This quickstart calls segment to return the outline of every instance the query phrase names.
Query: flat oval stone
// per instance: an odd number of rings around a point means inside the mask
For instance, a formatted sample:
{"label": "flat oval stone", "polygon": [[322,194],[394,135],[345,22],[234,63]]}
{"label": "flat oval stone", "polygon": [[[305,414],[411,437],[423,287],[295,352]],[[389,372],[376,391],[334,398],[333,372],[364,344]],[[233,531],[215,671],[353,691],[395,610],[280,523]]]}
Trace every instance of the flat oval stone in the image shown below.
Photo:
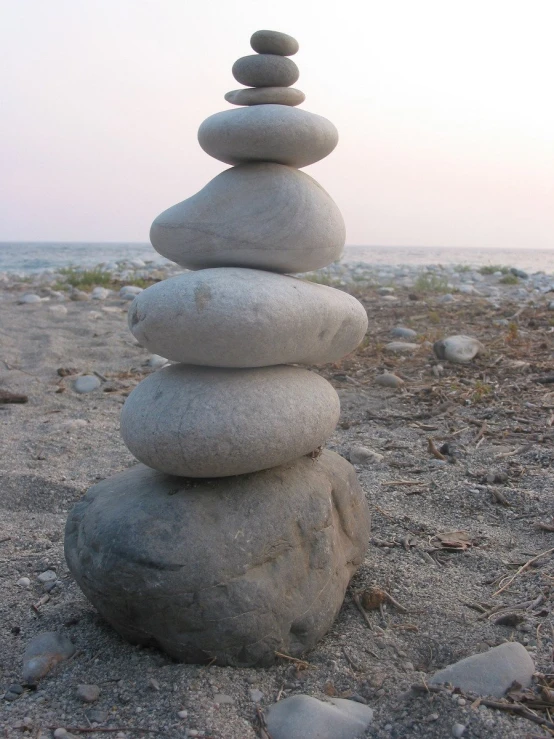
{"label": "flat oval stone", "polygon": [[156,645],[177,660],[202,664],[214,661],[221,665],[269,665],[275,663],[277,650],[298,657],[326,633],[340,609],[349,579],[364,559],[370,531],[370,515],[366,499],[350,463],[327,449],[317,458],[301,457],[293,463],[247,475],[211,480],[196,480],[172,477],[138,464],[93,486],[71,511],[66,525],[65,550],[68,567],[90,601],[123,637],[134,643]]}
{"label": "flat oval stone", "polygon": [[281,86],[288,87],[294,84],[299,78],[299,69],[293,61],[283,56],[272,54],[255,54],[240,58],[233,64],[232,73],[238,82],[249,87],[268,87]]}
{"label": "flat oval stone", "polygon": [[284,364],[318,364],[337,361],[354,350],[366,333],[368,321],[365,309],[355,298],[340,290],[269,272],[239,268],[216,268],[187,273],[162,281],[144,290],[132,304],[129,313],[129,327],[140,344],[155,354],[188,364],[219,367],[257,367]]}
{"label": "flat oval stone", "polygon": [[250,42],[252,49],[260,54],[274,54],[284,56],[291,56],[297,53],[299,49],[298,41],[291,36],[287,34],[280,32],[268,30],[259,30],[252,35]]}
{"label": "flat oval stone", "polygon": [[324,117],[289,106],[268,104],[228,110],[217,113],[207,118],[200,126],[198,133],[198,140],[202,149],[211,156],[221,161],[234,165],[251,162],[273,162],[300,168],[310,165],[328,156],[338,144],[338,132],[334,125]]}
{"label": "flat oval stone", "polygon": [[225,94],[225,100],[230,103],[235,105],[246,106],[269,104],[296,106],[305,101],[305,94],[301,91],[295,88],[289,87],[264,87],[262,88],[248,88],[231,91]]}
{"label": "flat oval stone", "polygon": [[345,240],[345,227],[340,211],[322,187],[309,176],[292,168],[270,163],[257,163],[229,169],[218,175],[195,195],[165,211],[153,223],[150,235],[153,246],[160,254],[190,269],[225,266],[243,266],[282,272],[305,272],[325,266],[340,258]]}
{"label": "flat oval stone", "polygon": [[121,414],[121,434],[131,453],[149,467],[174,475],[194,477],[218,477],[243,474],[288,463],[318,448],[331,436],[339,417],[340,406],[337,394],[328,382],[316,374],[296,367],[284,366],[244,369],[228,369],[173,365],[154,373],[141,382],[128,397]]}

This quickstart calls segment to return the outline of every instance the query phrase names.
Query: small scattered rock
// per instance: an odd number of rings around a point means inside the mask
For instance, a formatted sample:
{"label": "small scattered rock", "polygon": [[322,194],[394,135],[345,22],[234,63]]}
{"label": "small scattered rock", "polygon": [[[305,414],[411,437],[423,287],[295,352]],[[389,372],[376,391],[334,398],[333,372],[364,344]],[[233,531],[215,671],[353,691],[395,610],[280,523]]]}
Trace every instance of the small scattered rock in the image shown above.
{"label": "small scattered rock", "polygon": [[177,714],[180,719],[186,719],[188,716],[188,710],[179,710]]}
{"label": "small scattered rock", "polygon": [[33,638],[26,648],[23,659],[23,677],[25,684],[34,685],[56,665],[72,656],[75,652],[75,648],[71,641],[63,635],[53,632],[44,632]]}
{"label": "small scattered rock", "polygon": [[94,288],[91,294],[91,298],[97,300],[104,300],[109,296],[111,291],[106,288],[98,286]]}
{"label": "small scattered rock", "polygon": [[394,328],[389,332],[392,337],[404,339],[414,339],[417,337],[417,333],[415,330],[408,328],[399,326]]}
{"label": "small scattered rock", "polygon": [[472,337],[464,335],[454,335],[438,341],[433,344],[433,349],[436,356],[440,359],[445,359],[454,363],[468,363],[479,354],[485,350],[485,347],[476,339]]}
{"label": "small scattered rock", "polygon": [[[373,711],[369,707],[351,700],[334,698],[327,703],[306,695],[294,695],[270,706],[266,714],[267,729],[273,739],[292,739],[313,737],[319,739],[356,739],[366,730],[373,718]],[[309,726],[309,735],[306,731]]]}
{"label": "small scattered rock", "polygon": [[13,683],[8,688],[4,695],[4,700],[11,702],[15,701],[22,693],[23,695],[24,690],[23,686]]}
{"label": "small scattered rock", "polygon": [[98,685],[92,684],[82,684],[77,686],[76,694],[79,699],[86,703],[92,703],[99,699],[100,693],[100,689]]}
{"label": "small scattered rock", "polygon": [[73,301],[83,302],[87,301],[91,298],[88,293],[84,291],[76,289],[73,289],[70,295],[70,299]]}
{"label": "small scattered rock", "polygon": [[215,704],[222,705],[227,705],[234,704],[234,699],[230,696],[225,694],[215,693],[213,700]]}
{"label": "small scattered rock", "polygon": [[520,279],[526,280],[530,276],[526,272],[520,269],[513,267],[510,270],[511,274]]}
{"label": "small scattered rock", "polygon": [[76,379],[74,386],[74,390],[78,393],[82,394],[91,392],[99,388],[101,384],[99,378],[94,375],[84,375]]}
{"label": "small scattered rock", "polygon": [[144,290],[137,286],[130,285],[126,285],[121,288],[119,294],[120,298],[127,300],[132,300],[139,294]]}
{"label": "small scattered rock", "polygon": [[31,293],[27,293],[19,298],[18,303],[21,304],[32,304],[42,302],[41,296]]}
{"label": "small scattered rock", "polygon": [[56,572],[50,569],[45,571],[38,575],[37,580],[43,584],[55,581],[57,578]]}
{"label": "small scattered rock", "polygon": [[416,343],[404,342],[398,341],[390,342],[384,346],[385,351],[398,354],[412,354],[420,349],[420,345]]}
{"label": "small scattered rock", "polygon": [[377,293],[381,296],[385,296],[392,295],[394,292],[394,288],[390,287],[382,287],[378,288]]}
{"label": "small scattered rock", "polygon": [[66,729],[62,727],[56,728],[53,734],[54,739],[66,739],[69,735]]}
{"label": "small scattered rock", "polygon": [[30,579],[27,577],[21,577],[17,582],[18,587],[26,588],[30,586]]}
{"label": "small scattered rock", "polygon": [[453,302],[455,300],[453,295],[451,293],[447,293],[443,295],[442,295],[440,299],[439,300],[440,303],[445,304]]}
{"label": "small scattered rock", "polygon": [[56,317],[62,318],[62,317],[66,316],[68,312],[66,307],[62,305],[54,305],[49,307],[49,311]]}
{"label": "small scattered rock", "polygon": [[359,464],[376,463],[380,462],[384,459],[384,455],[362,446],[354,447],[350,450],[349,456],[351,464]]}
{"label": "small scattered rock", "polygon": [[260,703],[264,696],[264,693],[258,689],[251,689],[250,688],[249,693],[250,700],[256,703]]}
{"label": "small scattered rock", "polygon": [[397,376],[393,373],[386,372],[375,377],[375,383],[384,387],[397,388],[401,387],[406,383],[401,378]]}
{"label": "small scattered rock", "polygon": [[455,723],[452,727],[451,731],[451,735],[454,737],[458,738],[462,737],[464,733],[466,728],[465,725],[459,723]]}

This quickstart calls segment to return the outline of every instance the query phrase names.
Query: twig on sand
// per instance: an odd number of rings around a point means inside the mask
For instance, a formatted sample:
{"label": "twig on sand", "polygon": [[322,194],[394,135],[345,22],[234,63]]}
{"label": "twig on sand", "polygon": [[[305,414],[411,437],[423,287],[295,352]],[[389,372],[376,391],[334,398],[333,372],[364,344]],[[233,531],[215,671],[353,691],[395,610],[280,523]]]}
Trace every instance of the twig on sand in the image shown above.
{"label": "twig on sand", "polygon": [[530,559],[516,571],[516,572],[500,589],[496,591],[493,595],[494,596],[498,595],[509,587],[516,578],[523,572],[528,569],[529,566],[542,557],[554,552],[554,548],[551,548],[541,553]]}
{"label": "twig on sand", "polygon": [[428,437],[428,449],[431,454],[436,458],[440,460],[445,461],[446,457],[441,453],[435,445],[432,437]]}
{"label": "twig on sand", "polygon": [[303,667],[301,669],[306,669],[311,665],[307,661],[276,651],[274,652],[275,656],[288,660]]}
{"label": "twig on sand", "polygon": [[[150,729],[135,727],[84,727],[69,726],[64,727],[67,732],[92,733],[99,732],[103,733],[126,732],[131,732],[152,733],[156,734],[161,733],[156,729]],[[63,727],[58,726],[50,726],[51,731]]]}

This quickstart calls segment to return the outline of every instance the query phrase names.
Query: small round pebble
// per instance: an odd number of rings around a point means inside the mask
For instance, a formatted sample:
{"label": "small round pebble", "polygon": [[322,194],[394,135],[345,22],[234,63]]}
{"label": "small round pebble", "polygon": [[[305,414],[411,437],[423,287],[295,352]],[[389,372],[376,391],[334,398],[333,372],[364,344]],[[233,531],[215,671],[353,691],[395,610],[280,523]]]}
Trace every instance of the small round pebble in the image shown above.
{"label": "small round pebble", "polygon": [[35,294],[27,293],[21,297],[18,301],[19,304],[31,304],[41,302],[41,297]]}
{"label": "small round pebble", "polygon": [[100,693],[100,689],[98,685],[90,684],[82,684],[77,686],[76,694],[79,699],[86,703],[92,703],[99,699]]}
{"label": "small round pebble", "polygon": [[180,719],[186,719],[188,716],[188,710],[179,710],[177,714]]}
{"label": "small round pebble", "polygon": [[260,54],[271,54],[283,56],[290,56],[296,54],[299,49],[299,45],[296,39],[289,35],[281,32],[266,30],[260,30],[251,35],[250,44],[253,50]]}
{"label": "small round pebble", "polygon": [[457,723],[452,726],[451,732],[452,736],[458,738],[462,737],[464,733],[466,728],[464,724]]}
{"label": "small round pebble", "polygon": [[68,737],[68,733],[66,729],[61,727],[55,730],[53,735],[54,739],[64,739]]}
{"label": "small round pebble", "polygon": [[297,81],[299,76],[299,70],[295,63],[286,57],[270,54],[252,55],[240,58],[233,64],[232,73],[235,79],[240,83],[249,87],[289,87]]}
{"label": "small round pebble", "polygon": [[25,588],[30,586],[30,579],[27,577],[22,577],[17,581],[17,585],[21,587],[25,587]]}
{"label": "small round pebble", "polygon": [[82,394],[91,392],[99,388],[101,384],[99,378],[93,375],[84,375],[76,379],[74,384],[74,388],[76,392]]}
{"label": "small round pebble", "polygon": [[46,570],[37,576],[37,580],[43,584],[51,582],[54,582],[57,578],[56,572],[52,570]]}

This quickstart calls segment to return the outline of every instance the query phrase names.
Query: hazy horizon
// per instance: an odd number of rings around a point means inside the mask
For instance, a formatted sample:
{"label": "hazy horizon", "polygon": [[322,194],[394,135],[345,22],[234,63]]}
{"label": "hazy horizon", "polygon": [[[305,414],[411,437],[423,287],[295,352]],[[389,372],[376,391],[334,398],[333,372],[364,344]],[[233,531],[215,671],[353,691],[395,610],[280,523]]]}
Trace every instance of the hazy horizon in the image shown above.
{"label": "hazy horizon", "polygon": [[249,37],[258,28],[276,28],[297,37],[301,51],[293,58],[301,70],[297,87],[307,94],[302,108],[329,118],[339,128],[340,144],[327,159],[304,169],[329,192],[345,216],[348,246],[468,249],[554,249],[554,101],[548,92],[554,56],[551,34],[554,6],[544,0],[531,0],[524,5],[491,0],[468,0],[463,6],[432,0],[387,2],[287,0],[268,8],[253,0],[195,5],[177,0],[96,0],[92,4],[67,0],[0,0],[2,12],[0,85],[4,102],[0,138],[1,171],[0,242],[147,243],[150,223],[162,210],[194,194],[227,166],[207,156],[198,145],[195,134],[200,123],[212,113],[232,107],[222,99],[227,91],[241,87],[230,75],[234,60],[250,53]]}

